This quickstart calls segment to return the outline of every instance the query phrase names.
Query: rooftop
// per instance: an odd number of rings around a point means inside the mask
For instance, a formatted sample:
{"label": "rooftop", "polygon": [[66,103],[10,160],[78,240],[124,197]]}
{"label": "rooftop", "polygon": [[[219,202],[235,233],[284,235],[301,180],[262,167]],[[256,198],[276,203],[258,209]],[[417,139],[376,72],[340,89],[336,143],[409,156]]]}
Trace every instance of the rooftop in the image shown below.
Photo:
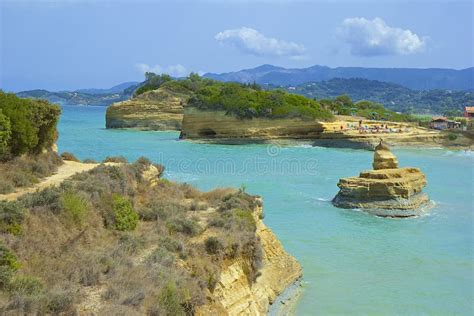
{"label": "rooftop", "polygon": [[466,112],[469,113],[474,113],[474,106],[466,106],[465,109]]}

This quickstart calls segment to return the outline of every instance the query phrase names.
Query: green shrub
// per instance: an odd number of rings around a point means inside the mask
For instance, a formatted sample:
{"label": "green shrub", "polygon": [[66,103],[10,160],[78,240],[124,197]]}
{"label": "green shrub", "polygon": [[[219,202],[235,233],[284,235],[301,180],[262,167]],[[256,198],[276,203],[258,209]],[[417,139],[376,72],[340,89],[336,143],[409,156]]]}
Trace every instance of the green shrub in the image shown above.
{"label": "green shrub", "polygon": [[1,108],[0,111],[0,160],[1,160],[5,159],[9,152],[9,143],[11,136],[11,127],[9,118],[3,114]]}
{"label": "green shrub", "polygon": [[74,299],[75,295],[72,291],[56,291],[49,294],[48,302],[47,307],[49,311],[54,314],[66,313],[72,309],[74,303]]}
{"label": "green shrub", "polygon": [[74,223],[82,224],[89,211],[89,207],[86,199],[76,193],[70,191],[66,191],[61,194],[63,208],[66,214],[72,219]]}
{"label": "green shrub", "polygon": [[15,187],[26,187],[31,185],[37,182],[38,180],[34,175],[28,172],[25,172],[25,170],[18,170],[9,175],[12,182]]}
{"label": "green shrub", "polygon": [[222,211],[234,209],[238,208],[241,209],[249,209],[253,210],[256,206],[257,205],[254,198],[251,196],[241,191],[239,191],[239,192],[225,196],[219,206],[219,210]]}
{"label": "green shrub", "polygon": [[62,198],[61,197],[61,193],[59,189],[54,187],[50,187],[38,192],[27,194],[20,198],[20,202],[21,202],[28,208],[35,209],[39,208],[43,208],[47,209],[55,214],[60,214],[64,207]]}
{"label": "green shrub", "polygon": [[184,250],[184,246],[183,243],[177,240],[167,236],[163,236],[165,237],[161,237],[159,243],[160,247],[162,247],[171,252],[181,252]]}
{"label": "green shrub", "polygon": [[0,241],[0,289],[4,289],[9,286],[9,285],[14,273],[20,268],[20,264],[17,258],[13,252],[2,243]]}
{"label": "green shrub", "polygon": [[140,305],[141,303],[145,298],[145,293],[142,291],[144,290],[138,290],[138,292],[134,293],[123,300],[122,303],[124,305],[130,306],[134,306],[135,307]]}
{"label": "green shrub", "polygon": [[55,170],[56,172],[58,166],[62,164],[62,161],[57,154],[51,151],[50,151],[36,155],[27,155],[13,158],[0,164],[0,193],[8,193],[13,191],[17,187],[27,187],[39,182],[41,178],[51,175]]}
{"label": "green shrub", "polygon": [[177,203],[174,201],[165,201],[157,199],[152,201],[147,207],[143,207],[139,210],[140,218],[146,221],[155,221],[159,219],[165,220],[174,214],[179,214],[187,211],[187,209],[184,205]]}
{"label": "green shrub", "polygon": [[218,227],[220,228],[224,227],[225,223],[224,219],[220,217],[215,217],[210,220],[208,224],[211,227]]}
{"label": "green shrub", "polygon": [[451,141],[452,141],[456,140],[458,137],[459,136],[453,133],[451,133],[448,135],[448,139]]}
{"label": "green shrub", "polygon": [[[19,156],[26,153],[33,154],[39,153],[44,149],[51,147],[56,140],[57,136],[56,126],[60,115],[60,107],[43,100],[22,99],[11,93],[5,93],[0,90],[0,109],[2,113],[0,117],[0,123],[5,126],[2,130],[0,138],[0,148],[3,157],[8,156]],[[8,119],[10,128],[7,127],[6,118]],[[5,148],[9,150],[5,154]],[[7,146],[4,145],[7,141]]]}
{"label": "green shrub", "polygon": [[64,153],[60,153],[62,154],[60,155],[63,160],[69,161],[80,162],[80,160],[73,154],[69,152],[62,152]]}
{"label": "green shrub", "polygon": [[130,231],[135,229],[138,223],[139,217],[137,212],[133,209],[132,204],[126,197],[115,195],[113,198],[113,205],[114,225],[115,229],[122,231]]}
{"label": "green shrub", "polygon": [[173,218],[167,222],[167,226],[170,233],[178,232],[183,233],[190,236],[194,236],[197,235],[200,230],[200,228],[198,224],[193,220],[185,218]]}
{"label": "green shrub", "polygon": [[86,265],[82,265],[78,272],[79,274],[79,283],[84,286],[93,286],[98,284],[99,282],[101,272],[100,268],[102,267],[95,261],[93,261]]}
{"label": "green shrub", "polygon": [[12,278],[8,286],[8,292],[13,295],[29,296],[36,295],[40,294],[43,290],[43,285],[41,281],[37,278],[29,276],[25,276],[21,275],[22,276],[17,276]]}
{"label": "green shrub", "polygon": [[23,220],[24,216],[25,210],[22,204],[16,201],[0,201],[0,232],[6,233],[10,233],[18,236],[21,232],[21,224]]}
{"label": "green shrub", "polygon": [[166,285],[162,290],[159,297],[159,302],[162,307],[166,310],[167,315],[182,316],[186,315],[185,311],[181,303],[181,299],[179,291],[176,286],[175,282],[169,281]]}
{"label": "green shrub", "polygon": [[147,167],[153,163],[147,158],[142,156],[141,155],[133,164],[136,166],[143,166]]}
{"label": "green shrub", "polygon": [[128,161],[125,157],[121,156],[108,156],[102,161],[105,163],[111,162],[112,163],[127,163]]}
{"label": "green shrub", "polygon": [[237,220],[238,223],[241,228],[248,231],[255,231],[256,229],[256,223],[251,211],[247,210],[237,209],[235,209],[232,213]]}
{"label": "green shrub", "polygon": [[120,237],[117,247],[113,250],[112,256],[118,258],[126,256],[135,255],[141,250],[144,248],[144,241],[140,238],[138,238],[128,234],[125,234]]}
{"label": "green shrub", "polygon": [[145,73],[146,80],[145,81],[139,88],[135,90],[134,95],[137,96],[146,92],[149,91],[158,89],[161,85],[168,81],[172,80],[170,76],[166,74],[159,75],[155,75],[157,74],[150,72],[146,72],[148,73]]}
{"label": "green shrub", "polygon": [[14,186],[12,182],[5,179],[1,179],[0,177],[0,194],[6,194],[14,191]]}
{"label": "green shrub", "polygon": [[147,261],[147,263],[153,265],[160,265],[164,267],[172,267],[175,261],[175,255],[167,250],[163,248],[159,248],[155,250],[148,256]]}
{"label": "green shrub", "polygon": [[88,159],[84,159],[83,162],[83,163],[90,164],[96,164],[97,162],[97,161],[93,159],[87,158]]}
{"label": "green shrub", "polygon": [[224,247],[222,243],[217,237],[211,236],[206,239],[204,243],[205,247],[207,253],[211,255],[215,255],[221,252]]}

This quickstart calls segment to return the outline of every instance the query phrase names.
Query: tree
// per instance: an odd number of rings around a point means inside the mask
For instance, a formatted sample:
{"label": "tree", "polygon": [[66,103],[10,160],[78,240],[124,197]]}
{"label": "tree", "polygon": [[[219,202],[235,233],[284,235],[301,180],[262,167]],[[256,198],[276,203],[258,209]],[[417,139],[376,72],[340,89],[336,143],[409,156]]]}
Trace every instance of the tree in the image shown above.
{"label": "tree", "polygon": [[341,95],[337,97],[336,97],[335,101],[346,107],[352,107],[353,103],[351,98],[347,95]]}
{"label": "tree", "polygon": [[4,157],[9,151],[9,150],[8,146],[11,135],[11,128],[9,119],[3,114],[1,108],[0,110],[0,160],[4,158]]}
{"label": "tree", "polygon": [[[56,126],[60,113],[60,107],[45,100],[22,99],[11,93],[5,93],[0,90],[0,110],[2,114],[0,118],[0,148],[3,157],[9,155],[16,156],[24,154],[35,154],[40,152],[44,149],[52,146],[56,140],[57,136]],[[4,145],[6,140],[7,146]],[[4,151],[8,148],[8,152]]]}
{"label": "tree", "polygon": [[145,79],[146,81],[150,81],[157,76],[155,73],[151,72],[145,72]]}
{"label": "tree", "polygon": [[200,78],[199,74],[192,72],[188,75],[190,76],[187,78],[193,82],[199,81],[201,80],[201,76]]}

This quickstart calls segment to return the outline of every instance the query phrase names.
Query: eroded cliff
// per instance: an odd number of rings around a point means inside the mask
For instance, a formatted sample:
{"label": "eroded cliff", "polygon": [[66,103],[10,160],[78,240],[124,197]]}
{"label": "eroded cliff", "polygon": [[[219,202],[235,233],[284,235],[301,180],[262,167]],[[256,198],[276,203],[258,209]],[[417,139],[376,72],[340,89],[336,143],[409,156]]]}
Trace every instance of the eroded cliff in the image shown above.
{"label": "eroded cliff", "polygon": [[163,87],[156,90],[146,92],[135,97],[129,100],[115,103],[108,107],[106,114],[106,128],[135,128],[145,130],[180,130],[183,117],[183,108],[190,96],[182,91],[177,91],[167,87]]}
{"label": "eroded cliff", "polygon": [[186,107],[184,111],[181,138],[186,139],[200,139],[213,142],[224,143],[243,143],[274,140],[305,140],[312,141],[315,146],[374,149],[382,136],[386,143],[392,146],[443,146],[457,148],[472,147],[473,141],[460,136],[455,139],[450,138],[450,134],[418,127],[412,123],[386,122],[360,119],[361,124],[359,128],[359,120],[353,117],[337,116],[335,121],[321,121],[312,119],[292,118],[271,119],[267,118],[238,118],[223,111],[209,110],[202,110],[192,107]]}
{"label": "eroded cliff", "polygon": [[322,124],[314,119],[306,120],[299,118],[291,118],[273,119],[263,118],[241,119],[231,115],[226,115],[225,111],[209,111],[199,110],[193,107],[185,108],[181,138],[190,139],[240,140],[258,140],[281,139],[311,139],[317,137],[324,130]]}
{"label": "eroded cliff", "polygon": [[221,271],[220,278],[207,304],[199,308],[196,315],[266,315],[270,304],[274,302],[275,298],[294,282],[298,280],[302,275],[302,269],[296,259],[287,253],[271,230],[261,221],[262,207],[258,207],[253,215],[256,222],[257,229],[256,232],[261,244],[263,252],[263,259],[262,266],[259,271],[258,276],[254,282],[249,282],[250,278],[250,262],[242,257],[227,261]]}

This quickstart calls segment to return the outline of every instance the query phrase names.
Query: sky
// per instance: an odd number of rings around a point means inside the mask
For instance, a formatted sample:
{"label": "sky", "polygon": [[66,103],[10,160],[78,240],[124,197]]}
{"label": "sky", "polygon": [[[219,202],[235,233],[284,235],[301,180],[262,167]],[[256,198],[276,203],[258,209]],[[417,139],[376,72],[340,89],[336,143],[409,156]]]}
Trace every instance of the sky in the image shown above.
{"label": "sky", "polygon": [[65,0],[0,0],[0,89],[13,92],[30,89],[69,90],[84,88],[107,88],[123,82],[142,80],[145,71],[182,76],[192,72],[227,72],[269,64],[300,69],[311,65],[379,67],[450,68],[461,69],[473,66],[473,29],[474,1],[382,0],[377,1],[243,0],[149,1]]}

